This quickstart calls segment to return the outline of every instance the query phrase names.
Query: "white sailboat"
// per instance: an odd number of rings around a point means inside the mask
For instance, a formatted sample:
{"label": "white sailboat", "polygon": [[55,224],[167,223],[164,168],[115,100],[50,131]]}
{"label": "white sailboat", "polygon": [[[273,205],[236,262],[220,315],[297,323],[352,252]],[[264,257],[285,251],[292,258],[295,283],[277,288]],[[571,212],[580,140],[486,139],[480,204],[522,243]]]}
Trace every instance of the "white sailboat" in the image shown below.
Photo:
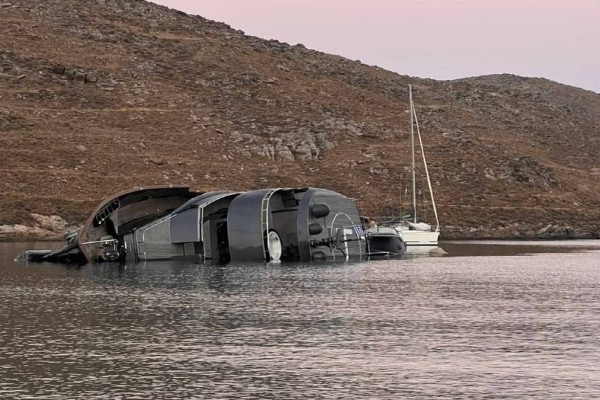
{"label": "white sailboat", "polygon": [[[428,170],[421,136],[412,96],[412,85],[409,85],[410,114],[411,128],[412,167],[411,169],[412,191],[412,214],[411,218],[403,221],[398,225],[394,227],[407,247],[407,253],[415,253],[428,252],[437,247],[440,233],[440,225],[430,178]],[[416,168],[415,135],[418,139],[429,191],[431,198],[431,202],[435,217],[436,224],[435,228],[424,222],[419,222],[417,212],[416,181]]]}

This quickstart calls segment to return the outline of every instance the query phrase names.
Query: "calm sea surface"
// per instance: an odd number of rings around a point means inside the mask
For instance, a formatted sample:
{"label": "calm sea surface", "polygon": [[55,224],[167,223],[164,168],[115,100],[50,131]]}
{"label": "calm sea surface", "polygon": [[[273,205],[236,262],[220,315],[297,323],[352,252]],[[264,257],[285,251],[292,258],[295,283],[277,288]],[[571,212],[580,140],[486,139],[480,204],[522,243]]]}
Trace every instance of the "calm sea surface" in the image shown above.
{"label": "calm sea surface", "polygon": [[131,265],[90,265],[78,267],[13,263],[14,256],[23,249],[50,247],[46,244],[0,244],[0,398],[31,399],[163,398],[254,399],[358,399],[446,398],[451,399],[600,399],[600,241],[534,243],[455,242],[442,245],[451,255],[443,258],[422,257],[359,263],[308,265],[242,265],[214,267],[176,263],[154,263]]}

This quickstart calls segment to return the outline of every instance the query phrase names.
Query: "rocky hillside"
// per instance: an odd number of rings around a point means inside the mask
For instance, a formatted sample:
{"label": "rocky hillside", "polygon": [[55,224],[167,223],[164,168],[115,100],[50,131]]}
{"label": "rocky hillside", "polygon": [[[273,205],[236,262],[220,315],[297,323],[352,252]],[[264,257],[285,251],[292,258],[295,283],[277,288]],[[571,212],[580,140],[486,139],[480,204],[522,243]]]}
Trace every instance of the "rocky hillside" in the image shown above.
{"label": "rocky hillside", "polygon": [[395,216],[408,205],[406,190],[410,159],[407,85],[412,83],[444,237],[599,237],[600,233],[600,94],[544,80],[500,75],[441,82],[400,75],[355,61],[310,50],[299,44],[293,45],[251,37],[222,24],[138,0],[3,0],[0,7],[0,237],[44,236],[82,222],[93,207],[108,194],[133,187],[155,184],[184,184],[202,190],[316,186],[329,188],[358,199],[366,215]]}

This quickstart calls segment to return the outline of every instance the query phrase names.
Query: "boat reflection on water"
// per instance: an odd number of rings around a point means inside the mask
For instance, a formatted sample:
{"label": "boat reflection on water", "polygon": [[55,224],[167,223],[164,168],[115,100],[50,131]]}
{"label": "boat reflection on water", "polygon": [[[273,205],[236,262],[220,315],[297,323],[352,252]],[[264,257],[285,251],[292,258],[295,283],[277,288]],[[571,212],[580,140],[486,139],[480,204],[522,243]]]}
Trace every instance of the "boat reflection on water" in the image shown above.
{"label": "boat reflection on water", "polygon": [[[273,281],[279,281],[283,280],[289,284],[295,284],[295,280],[299,277],[311,276],[319,271],[331,270],[352,271],[376,263],[353,259],[347,261],[343,260],[302,263],[303,262],[232,263],[221,265],[213,265],[205,263],[191,263],[183,260],[157,261],[130,263],[91,263],[81,268],[91,281],[104,287],[125,288],[129,290],[133,288],[159,290],[197,291],[206,289],[221,293],[229,293],[242,291],[255,290],[262,286],[271,285]],[[384,263],[394,259],[378,259]],[[69,264],[64,266],[70,268]]]}

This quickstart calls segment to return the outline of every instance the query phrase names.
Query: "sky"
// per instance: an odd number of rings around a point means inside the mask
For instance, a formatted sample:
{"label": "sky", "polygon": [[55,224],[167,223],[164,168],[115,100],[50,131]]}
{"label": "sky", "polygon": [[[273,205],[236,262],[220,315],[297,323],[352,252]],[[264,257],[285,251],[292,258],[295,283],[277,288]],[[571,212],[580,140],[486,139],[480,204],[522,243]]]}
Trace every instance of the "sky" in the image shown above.
{"label": "sky", "polygon": [[542,77],[600,93],[600,0],[250,0],[152,0],[153,2],[227,24],[250,35],[295,44],[300,43],[309,48],[374,65],[405,75],[444,80],[499,73],[509,73],[531,77]]}

